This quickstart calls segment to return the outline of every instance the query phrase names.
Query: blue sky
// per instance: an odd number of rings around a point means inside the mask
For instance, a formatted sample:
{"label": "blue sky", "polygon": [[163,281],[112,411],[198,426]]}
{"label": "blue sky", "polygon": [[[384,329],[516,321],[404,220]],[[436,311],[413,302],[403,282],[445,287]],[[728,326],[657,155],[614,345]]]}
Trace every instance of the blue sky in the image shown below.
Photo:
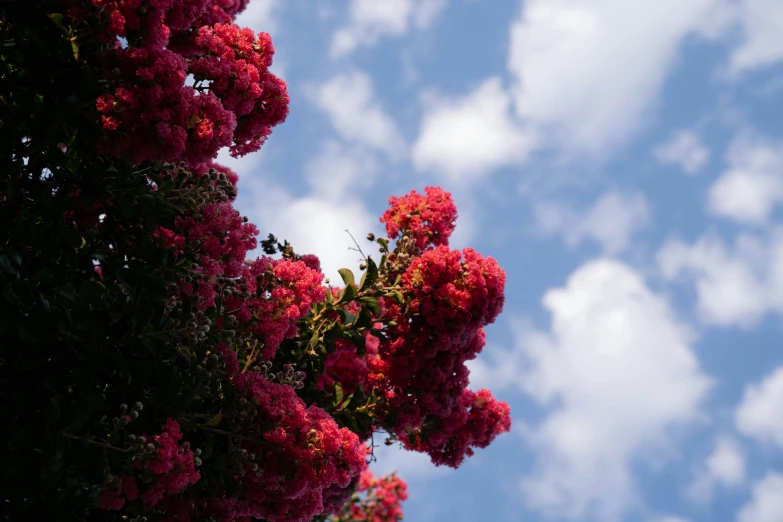
{"label": "blue sky", "polygon": [[452,192],[461,212],[451,246],[471,246],[498,259],[508,274],[505,313],[488,331],[488,348],[471,366],[472,388],[487,387],[513,407],[514,429],[456,471],[432,467],[424,456],[383,448],[378,453],[377,472],[397,469],[410,485],[407,521],[783,522],[783,353],[780,348],[783,292],[783,2],[775,0],[353,0],[346,1],[254,0],[237,23],[272,34],[277,51],[274,69],[289,85],[292,113],[259,153],[239,160],[223,159],[240,173],[238,208],[265,232],[289,239],[299,252],[318,254],[333,280],[339,267],[358,265],[346,228],[358,238],[381,230],[378,220],[390,196],[437,184]]}

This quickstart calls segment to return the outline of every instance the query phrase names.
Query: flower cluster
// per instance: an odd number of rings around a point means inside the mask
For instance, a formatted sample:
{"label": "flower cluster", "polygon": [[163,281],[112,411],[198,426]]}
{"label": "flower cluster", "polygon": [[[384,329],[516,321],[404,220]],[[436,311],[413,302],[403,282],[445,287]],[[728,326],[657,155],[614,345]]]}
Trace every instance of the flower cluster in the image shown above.
{"label": "flower cluster", "polygon": [[199,213],[193,216],[176,218],[177,230],[186,238],[187,243],[196,249],[199,263],[194,275],[201,276],[197,280],[182,283],[182,290],[189,295],[195,291],[199,297],[199,308],[204,309],[214,305],[218,292],[217,276],[233,278],[240,276],[245,270],[244,263],[246,252],[255,248],[258,231],[255,225],[246,222],[229,202],[211,202],[199,209]]}
{"label": "flower cluster", "polygon": [[[188,443],[180,444],[182,434],[178,423],[172,419],[168,419],[159,435],[134,438],[142,440],[138,445],[141,451],[132,462],[133,473],[110,478],[99,493],[98,506],[103,509],[121,510],[126,501],[141,498],[146,508],[154,507],[166,496],[174,495],[200,480],[200,473],[195,469],[197,460]],[[142,484],[140,493],[139,483]],[[147,440],[151,441],[144,445]]]}
{"label": "flower cluster", "polygon": [[457,216],[457,210],[449,193],[438,187],[426,187],[424,196],[412,190],[408,195],[400,197],[392,196],[389,200],[390,209],[386,210],[381,218],[381,222],[385,224],[388,237],[395,240],[404,232],[415,241],[415,245],[421,250],[431,247],[446,245],[449,237],[454,229]]}
{"label": "flower cluster", "polygon": [[[480,352],[485,342],[484,326],[493,322],[503,307],[505,274],[494,259],[483,257],[472,249],[450,250],[445,243],[451,228],[442,226],[449,220],[451,203],[440,191],[430,190],[426,198],[414,193],[391,201],[392,207],[384,216],[391,233],[415,240],[424,251],[405,262],[401,280],[405,306],[391,300],[385,300],[386,313],[394,325],[387,330],[387,339],[380,343],[377,356],[369,356],[370,380],[383,390],[385,401],[384,417],[387,426],[400,435],[408,448],[429,453],[434,463],[456,467],[472,452],[471,447],[483,447],[499,433],[507,430],[510,419],[507,414],[480,436],[468,428],[470,415],[477,415],[480,410],[471,405],[472,392],[467,389],[469,372],[465,364]],[[443,234],[432,234],[428,227],[434,223]],[[427,211],[430,199],[440,212]],[[482,393],[481,404],[496,404],[493,398],[490,402]],[[419,215],[438,216],[423,221],[414,218]],[[435,247],[432,237],[443,243]],[[424,210],[410,211],[420,204]],[[501,402],[496,408],[508,407]]]}
{"label": "flower cluster", "polygon": [[311,268],[304,261],[277,260],[266,257],[260,257],[242,269],[242,277],[239,282],[245,289],[248,297],[233,295],[226,298],[226,307],[233,311],[240,326],[249,323],[249,327],[263,345],[259,355],[263,359],[271,359],[284,339],[294,337],[297,331],[296,322],[308,314],[312,305],[325,300],[325,289],[321,285],[324,274]]}
{"label": "flower cluster", "polygon": [[372,472],[368,470],[361,475],[358,487],[358,492],[365,495],[358,501],[350,505],[348,514],[351,520],[373,522],[391,522],[403,520],[403,513],[401,504],[408,496],[406,483],[394,474],[379,478],[373,476]]}
{"label": "flower cluster", "polygon": [[235,144],[231,148],[232,155],[243,155],[259,149],[275,125],[282,122],[287,117],[289,100],[284,82],[268,71],[274,51],[270,36],[266,33],[259,33],[258,38],[251,29],[243,29],[231,24],[217,24],[211,27],[201,27],[196,35],[190,62],[190,70],[197,82],[209,81],[209,91],[220,98],[224,107],[236,115],[237,125],[234,137]]}
{"label": "flower cluster", "polygon": [[103,57],[107,67],[107,74],[113,81],[114,87],[98,98],[97,105],[106,139],[102,146],[115,154],[125,155],[136,164],[146,159],[163,160],[185,160],[194,164],[202,163],[214,157],[219,149],[230,144],[237,123],[234,114],[224,109],[216,96],[211,93],[197,93],[194,89],[183,87],[187,74],[187,62],[183,57],[169,50],[153,46],[112,49]]}
{"label": "flower cluster", "polygon": [[414,431],[401,437],[407,448],[429,454],[436,465],[446,465],[457,468],[465,458],[473,455],[473,447],[486,448],[497,435],[510,430],[511,423],[510,410],[508,404],[496,400],[487,389],[482,389],[476,392],[464,389],[459,406],[454,408],[448,417],[435,420],[432,424]]}
{"label": "flower cluster", "polygon": [[216,23],[227,23],[232,21],[239,13],[243,11],[250,0],[208,0],[206,8],[203,11],[197,25],[201,26],[206,25],[212,25]]}
{"label": "flower cluster", "polygon": [[[288,114],[289,98],[285,82],[269,72],[274,50],[270,35],[239,28],[231,23],[233,16],[244,8],[247,0],[91,0],[89,9],[83,4],[71,1],[70,18],[103,28],[95,33],[98,41],[110,44],[98,58],[104,67],[104,79],[111,88],[96,101],[104,133],[103,150],[136,163],[146,159],[160,161],[184,161],[195,167],[216,157],[219,149],[230,146],[232,155],[239,156],[258,150],[270,134],[272,127],[284,121]],[[185,85],[189,74],[196,80],[195,85]],[[120,45],[118,37],[126,38],[126,46]]]}
{"label": "flower cluster", "polygon": [[356,345],[340,338],[336,343],[336,351],[327,355],[324,363],[325,369],[319,378],[317,386],[321,390],[331,391],[335,382],[339,383],[346,394],[350,395],[360,387],[366,390],[368,382],[368,366],[366,358],[358,356]]}
{"label": "flower cluster", "polygon": [[493,258],[484,258],[471,249],[452,251],[445,246],[440,246],[414,259],[401,277],[407,305],[404,310],[395,303],[388,303],[389,313],[398,325],[390,330],[390,340],[380,345],[379,356],[384,362],[391,407],[397,412],[396,432],[421,425],[428,414],[448,418],[467,384],[468,372],[463,363],[475,356],[483,345],[482,327],[492,322],[502,309],[505,275]]}
{"label": "flower cluster", "polygon": [[364,468],[367,449],[355,434],[346,428],[339,428],[329,414],[315,406],[307,407],[291,387],[270,383],[259,374],[249,372],[235,376],[234,383],[237,393],[249,402],[245,415],[239,421],[239,431],[244,437],[240,450],[244,457],[243,495],[237,499],[236,510],[243,515],[278,522],[306,521],[324,511],[324,491],[333,486],[346,489]]}

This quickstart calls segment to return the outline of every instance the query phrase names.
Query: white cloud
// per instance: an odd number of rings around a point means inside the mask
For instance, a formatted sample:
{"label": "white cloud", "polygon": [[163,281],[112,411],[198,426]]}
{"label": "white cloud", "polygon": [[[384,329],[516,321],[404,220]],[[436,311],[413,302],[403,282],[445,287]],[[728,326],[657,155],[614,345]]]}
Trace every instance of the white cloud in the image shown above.
{"label": "white cloud", "polygon": [[266,32],[272,34],[273,38],[278,26],[277,13],[280,9],[280,4],[279,0],[252,0],[247,6],[236,18],[234,23],[241,27],[248,27],[252,29],[256,32]]}
{"label": "white cloud", "polygon": [[285,188],[266,177],[253,176],[261,167],[263,154],[250,155],[240,159],[221,157],[220,162],[236,170],[240,177],[237,206],[259,229],[261,238],[272,232],[281,240],[289,240],[299,254],[316,254],[321,261],[323,272],[335,285],[341,282],[337,269],[347,267],[357,273],[361,255],[350,249],[356,247],[345,229],[349,230],[360,244],[368,232],[381,233],[378,218],[369,213],[360,197],[344,198],[347,190],[359,195],[372,182],[379,171],[373,155],[360,147],[350,147],[333,142],[325,142],[318,153],[306,165],[305,178],[309,187],[308,194],[300,196],[292,194]]}
{"label": "white cloud", "polygon": [[592,240],[600,244],[607,254],[616,254],[626,249],[634,233],[648,224],[651,211],[646,199],[642,193],[624,193],[616,191],[610,191],[601,196],[590,208],[583,212],[576,212],[571,206],[560,203],[537,203],[533,207],[537,230],[544,234],[557,234],[563,236],[567,245],[573,248],[586,240]]}
{"label": "white cloud", "polygon": [[377,476],[383,476],[396,471],[400,477],[407,481],[438,476],[443,476],[455,472],[453,469],[443,466],[436,466],[432,464],[429,456],[423,453],[403,450],[398,443],[388,446],[384,444],[386,433],[375,434],[375,442],[378,446],[373,452],[377,460],[370,464],[370,470]]}
{"label": "white cloud", "polygon": [[654,104],[661,86],[677,54],[678,47],[686,36],[700,30],[712,9],[723,0],[661,0],[652,3],[641,0],[531,0],[524,2],[521,17],[512,24],[508,68],[517,81],[514,91],[517,114],[543,130],[547,138],[579,152],[598,153],[623,144],[645,119],[644,115]]}
{"label": "white cloud", "polygon": [[696,478],[686,493],[691,500],[700,503],[707,503],[711,501],[717,484],[729,488],[735,488],[744,484],[746,467],[745,456],[735,441],[729,438],[723,437],[717,439],[714,450],[707,458],[704,464],[697,472]]}
{"label": "white cloud", "polygon": [[661,518],[659,518],[654,520],[654,522],[688,522],[690,521],[686,519],[678,516],[665,516]]}
{"label": "white cloud", "polygon": [[375,98],[372,82],[367,75],[359,71],[337,74],[325,83],[309,91],[309,96],[315,105],[329,116],[332,124],[340,136],[347,141],[364,145],[372,149],[384,152],[394,159],[398,158],[405,152],[406,144],[394,121]]}
{"label": "white cloud", "polygon": [[686,173],[692,175],[697,174],[705,165],[709,159],[709,151],[698,136],[691,131],[685,130],[681,130],[672,134],[671,138],[654,149],[653,154],[658,161],[664,164],[671,164],[678,165]]}
{"label": "white cloud", "polygon": [[361,257],[359,253],[348,249],[355,246],[346,230],[350,231],[358,241],[371,231],[379,231],[374,219],[359,200],[334,200],[314,195],[298,198],[293,197],[284,190],[276,187],[265,187],[258,191],[264,195],[259,204],[247,214],[264,234],[271,231],[281,240],[286,239],[292,244],[297,252],[303,254],[315,254],[319,257],[324,274],[335,284],[341,283],[337,269],[345,267],[357,273]]}
{"label": "white cloud", "polygon": [[778,0],[742,0],[738,7],[740,22],[742,26],[743,36],[742,43],[732,52],[729,68],[731,73],[735,75],[744,71],[771,65],[778,61],[783,60],[783,41],[780,37],[783,32],[783,4]]}
{"label": "white cloud", "polygon": [[779,522],[783,521],[783,475],[773,472],[769,472],[765,477],[754,484],[752,490],[752,497],[739,511],[736,518],[736,522]]}
{"label": "white cloud", "polygon": [[472,92],[460,99],[435,99],[430,101],[422,120],[418,138],[413,148],[413,163],[417,169],[438,171],[454,181],[478,177],[494,168],[521,162],[526,158],[536,142],[534,135],[516,123],[510,113],[510,98],[503,88],[499,78],[494,77],[486,80]]}
{"label": "white cloud", "polygon": [[751,224],[761,224],[766,222],[776,206],[783,202],[783,149],[780,144],[757,136],[741,135],[730,145],[727,157],[728,168],[709,189],[708,202],[708,210],[713,214],[731,219],[740,223]]}
{"label": "white cloud", "polygon": [[380,38],[387,36],[401,36],[408,32],[412,26],[418,29],[426,29],[433,23],[437,16],[446,5],[446,0],[351,0],[349,10],[349,23],[334,33],[331,44],[331,54],[334,58],[343,56],[351,53],[359,46],[374,46]]}
{"label": "white cloud", "polygon": [[669,240],[659,252],[657,258],[658,266],[664,278],[673,280],[684,276],[693,279],[697,294],[697,307],[701,320],[710,325],[752,327],[769,312],[783,312],[783,229],[773,229],[768,235],[761,237],[749,234],[740,234],[728,248],[716,233],[707,233],[691,246],[679,240]]}
{"label": "white cloud", "polygon": [[783,409],[783,367],[779,367],[758,384],[746,386],[742,403],[735,410],[735,423],[738,431],[748,436],[753,437],[765,443],[771,443],[783,447],[783,417],[780,413]]}
{"label": "white cloud", "polygon": [[[617,261],[602,259],[584,264],[572,274],[564,288],[552,289],[545,294],[542,302],[552,315],[551,331],[538,331],[519,325],[515,349],[501,356],[496,354],[499,365],[484,375],[491,375],[493,387],[514,384],[551,409],[540,425],[528,429],[528,437],[539,455],[534,473],[523,479],[522,488],[528,507],[561,519],[616,521],[642,502],[633,478],[632,461],[668,445],[668,429],[700,416],[699,405],[711,385],[711,380],[702,373],[691,347],[694,337],[690,329],[678,322],[665,299],[651,292],[641,277],[629,267]],[[486,357],[474,367],[488,364]]]}
{"label": "white cloud", "polygon": [[371,186],[375,181],[379,168],[375,155],[361,147],[347,147],[336,142],[331,141],[324,143],[319,153],[309,161],[306,168],[308,181],[314,194],[333,200],[339,200],[344,198],[345,194],[354,192],[358,189],[365,189]]}

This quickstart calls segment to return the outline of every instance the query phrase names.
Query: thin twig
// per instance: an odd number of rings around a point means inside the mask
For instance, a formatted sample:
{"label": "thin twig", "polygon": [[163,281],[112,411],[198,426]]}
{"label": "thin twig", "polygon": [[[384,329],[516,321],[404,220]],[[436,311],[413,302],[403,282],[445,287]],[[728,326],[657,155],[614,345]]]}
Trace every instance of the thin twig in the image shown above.
{"label": "thin twig", "polygon": [[244,367],[241,373],[245,373],[249,368],[252,363],[255,362],[257,352],[258,348],[258,345],[256,345],[251,352],[247,359]]}
{"label": "thin twig", "polygon": [[365,260],[366,262],[367,258],[367,257],[362,250],[358,243],[348,229],[345,229],[345,233],[346,231],[356,246],[356,249],[351,248],[349,249],[354,250],[360,253]]}
{"label": "thin twig", "polygon": [[111,445],[107,443],[100,442],[70,434],[64,432],[60,432],[61,435],[67,438],[84,442],[88,444],[107,449],[109,449],[126,453],[131,451],[133,448],[119,448]]}

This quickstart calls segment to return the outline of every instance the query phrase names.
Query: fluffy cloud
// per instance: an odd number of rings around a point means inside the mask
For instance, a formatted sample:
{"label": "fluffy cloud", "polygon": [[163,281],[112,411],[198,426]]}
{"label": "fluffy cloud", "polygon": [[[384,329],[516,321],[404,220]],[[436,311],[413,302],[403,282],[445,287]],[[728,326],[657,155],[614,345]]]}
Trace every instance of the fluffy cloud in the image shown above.
{"label": "fluffy cloud", "polygon": [[711,380],[702,373],[691,347],[694,337],[688,328],[677,321],[667,302],[649,289],[641,277],[631,268],[619,262],[605,259],[587,263],[572,273],[565,287],[547,291],[542,302],[552,315],[551,330],[539,331],[523,325],[518,327],[516,349],[497,357],[497,366],[486,358],[470,367],[477,372],[472,377],[490,376],[495,389],[503,385],[517,386],[542,404],[551,406],[543,422],[525,431],[538,455],[536,469],[522,481],[522,489],[528,506],[551,516],[575,520],[617,521],[642,501],[633,479],[632,460],[668,444],[667,430],[676,424],[690,421],[699,415],[699,405],[711,385]]}
{"label": "fluffy cloud", "polygon": [[783,59],[783,40],[779,37],[783,30],[783,3],[777,0],[742,0],[737,6],[737,14],[742,27],[743,35],[742,43],[733,50],[730,62],[730,72],[735,75],[748,70],[768,66]]}
{"label": "fluffy cloud", "polygon": [[698,173],[709,160],[709,151],[698,136],[691,131],[685,130],[681,130],[673,134],[667,141],[661,144],[654,149],[653,154],[658,161],[664,164],[670,164],[677,165],[687,174],[693,175]]}
{"label": "fluffy cloud", "polygon": [[378,231],[376,220],[358,200],[347,202],[343,200],[338,201],[314,195],[298,198],[294,197],[279,187],[266,187],[259,191],[264,196],[261,204],[257,205],[249,214],[251,221],[258,224],[263,233],[272,232],[280,239],[287,239],[299,253],[313,253],[319,256],[324,274],[334,282],[339,283],[338,269],[345,267],[357,272],[361,257],[357,252],[350,250],[355,245],[346,231],[350,231],[355,237],[362,238],[370,231]]}
{"label": "fluffy cloud", "polygon": [[499,78],[494,77],[485,81],[471,93],[460,99],[431,99],[423,117],[418,138],[412,152],[414,165],[420,170],[433,170],[446,175],[453,181],[474,178],[494,168],[521,162],[526,158],[536,142],[534,135],[514,121],[510,112],[510,98],[503,88]]}
{"label": "fluffy cloud", "polygon": [[716,485],[720,485],[724,487],[733,488],[740,486],[745,482],[746,461],[743,453],[736,442],[729,438],[722,437],[717,440],[713,451],[707,458],[704,464],[697,472],[697,476],[687,492],[688,497],[699,503],[706,503],[711,502]]}
{"label": "fluffy cloud", "polygon": [[338,57],[346,55],[354,51],[358,46],[371,46],[376,44],[379,39],[385,36],[401,36],[408,32],[411,27],[422,29],[429,27],[446,4],[446,0],[351,0],[349,8],[349,23],[334,33],[331,44],[331,57]]}
{"label": "fluffy cloud", "polygon": [[780,522],[783,511],[783,475],[773,472],[769,472],[765,477],[754,484],[752,490],[752,497],[739,511],[736,518],[736,522]]}
{"label": "fluffy cloud", "polygon": [[350,148],[333,141],[329,141],[323,144],[319,153],[307,163],[307,180],[313,192],[317,195],[332,200],[344,200],[345,194],[368,188],[374,183],[380,168],[375,155],[361,147]]}
{"label": "fluffy cloud", "polygon": [[600,244],[606,253],[616,254],[624,250],[635,232],[644,227],[649,222],[650,212],[649,204],[642,193],[624,193],[616,191],[610,191],[601,196],[590,208],[583,212],[577,212],[569,205],[557,203],[536,203],[533,208],[537,231],[546,234],[557,234],[563,236],[567,245],[574,247],[586,240],[592,240]]}
{"label": "fluffy cloud", "polygon": [[765,378],[758,384],[746,387],[742,401],[735,411],[735,423],[738,431],[748,436],[753,437],[765,443],[771,443],[783,447],[783,417],[779,414],[783,406],[783,367],[779,367],[775,371]]}
{"label": "fluffy cloud", "polygon": [[273,232],[280,240],[287,239],[298,252],[315,254],[320,258],[324,274],[334,282],[341,281],[337,269],[345,267],[357,271],[361,256],[350,248],[356,248],[346,229],[360,242],[368,232],[381,233],[378,217],[370,214],[360,197],[345,199],[345,190],[353,190],[358,194],[371,183],[378,172],[378,167],[372,154],[359,147],[351,147],[328,141],[306,165],[305,177],[309,189],[305,195],[294,194],[269,178],[253,175],[263,166],[263,153],[239,159],[220,157],[220,162],[236,170],[240,177],[237,208],[259,227],[262,237]]}
{"label": "fluffy cloud", "polygon": [[701,29],[708,13],[724,0],[662,0],[652,3],[641,0],[531,0],[524,2],[520,18],[512,24],[508,68],[517,80],[514,92],[517,113],[546,133],[545,137],[579,151],[598,152],[623,144],[644,119],[644,115],[656,99],[662,83],[676,56],[678,48],[686,36]]}
{"label": "fluffy cloud", "polygon": [[254,0],[247,5],[244,11],[237,16],[235,23],[241,27],[248,27],[257,32],[267,32],[273,35],[277,28],[278,22],[276,16],[280,8],[280,0]]}
{"label": "fluffy cloud", "polygon": [[740,223],[751,224],[761,224],[767,221],[776,206],[783,202],[783,151],[780,144],[758,136],[740,135],[730,146],[727,156],[727,169],[709,189],[708,202],[708,210],[713,214],[728,218]]}
{"label": "fluffy cloud", "polygon": [[394,121],[375,98],[372,82],[367,75],[359,71],[353,71],[336,75],[320,86],[309,89],[309,97],[317,107],[328,115],[332,124],[339,135],[347,141],[364,145],[372,149],[384,152],[395,160],[405,153],[406,144]]}
{"label": "fluffy cloud", "polygon": [[456,470],[443,466],[434,466],[427,454],[403,450],[398,443],[388,446],[382,443],[386,435],[382,433],[374,435],[377,446],[373,451],[376,460],[370,464],[371,471],[376,475],[382,476],[396,471],[400,477],[407,481],[448,475]]}
{"label": "fluffy cloud", "polygon": [[774,229],[764,236],[740,234],[731,246],[726,246],[721,238],[715,233],[707,233],[691,246],[679,240],[669,240],[659,252],[657,258],[659,268],[664,278],[672,280],[684,277],[693,281],[697,292],[697,307],[701,319],[704,323],[725,326],[752,327],[769,312],[783,312],[783,229]]}

